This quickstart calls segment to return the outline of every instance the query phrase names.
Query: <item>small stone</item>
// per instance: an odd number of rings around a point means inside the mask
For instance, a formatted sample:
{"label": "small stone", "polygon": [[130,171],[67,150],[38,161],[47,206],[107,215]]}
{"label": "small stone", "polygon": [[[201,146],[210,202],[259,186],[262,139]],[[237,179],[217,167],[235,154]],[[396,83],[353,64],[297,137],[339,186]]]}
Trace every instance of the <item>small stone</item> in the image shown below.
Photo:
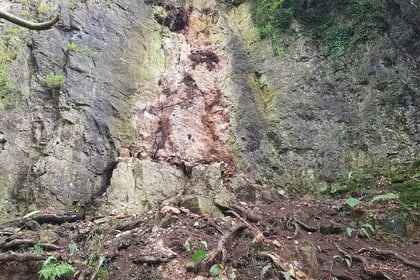
{"label": "small stone", "polygon": [[166,206],[163,206],[160,210],[161,213],[166,214],[170,213],[173,214],[177,215],[181,213],[180,209],[179,209],[175,207],[164,205]]}
{"label": "small stone", "polygon": [[408,234],[406,220],[400,215],[396,214],[388,217],[385,217],[379,224],[380,230],[388,233],[396,235],[402,237],[406,237]]}

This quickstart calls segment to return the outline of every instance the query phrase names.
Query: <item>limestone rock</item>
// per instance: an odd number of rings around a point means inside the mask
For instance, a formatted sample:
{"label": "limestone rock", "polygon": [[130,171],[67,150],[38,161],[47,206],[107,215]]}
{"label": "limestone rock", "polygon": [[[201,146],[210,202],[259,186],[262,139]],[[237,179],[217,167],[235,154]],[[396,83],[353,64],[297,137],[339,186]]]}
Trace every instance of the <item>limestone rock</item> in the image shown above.
{"label": "limestone rock", "polygon": [[186,182],[182,171],[171,165],[165,162],[160,163],[149,160],[141,160],[129,158],[125,161],[119,162],[112,174],[111,183],[106,192],[105,199],[101,211],[109,213],[142,213],[147,211],[151,208],[159,205],[163,200],[176,195],[184,190]]}

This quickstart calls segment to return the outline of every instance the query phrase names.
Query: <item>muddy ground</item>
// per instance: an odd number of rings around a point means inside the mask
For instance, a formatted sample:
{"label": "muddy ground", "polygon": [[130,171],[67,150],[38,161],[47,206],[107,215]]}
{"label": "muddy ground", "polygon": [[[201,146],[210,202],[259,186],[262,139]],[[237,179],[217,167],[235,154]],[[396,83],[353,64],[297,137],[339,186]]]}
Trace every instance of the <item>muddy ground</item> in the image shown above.
{"label": "muddy ground", "polygon": [[[131,280],[182,279],[420,279],[420,233],[418,229],[419,211],[401,209],[391,198],[372,202],[373,195],[361,198],[358,205],[353,205],[348,199],[308,200],[301,198],[282,198],[259,206],[240,202],[236,205],[221,207],[225,215],[218,218],[193,213],[188,209],[165,205],[141,215],[125,215],[89,218],[61,223],[59,215],[42,213],[44,220],[37,218],[2,227],[0,245],[2,249],[0,267],[2,280],[25,279],[38,279],[37,273],[42,267],[43,259],[52,254],[77,270],[69,276],[55,279],[112,279]],[[20,259],[10,257],[13,251]]]}

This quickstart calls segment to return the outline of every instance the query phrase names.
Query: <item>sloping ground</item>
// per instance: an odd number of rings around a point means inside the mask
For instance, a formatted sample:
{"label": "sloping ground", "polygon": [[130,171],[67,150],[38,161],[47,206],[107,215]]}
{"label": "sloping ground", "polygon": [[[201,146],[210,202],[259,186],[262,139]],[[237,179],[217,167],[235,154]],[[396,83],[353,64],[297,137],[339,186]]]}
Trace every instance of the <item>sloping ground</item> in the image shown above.
{"label": "sloping ground", "polygon": [[[93,218],[59,225],[50,224],[40,218],[48,216],[51,224],[54,209],[46,209],[50,214],[38,214],[20,224],[20,230],[2,227],[1,250],[0,259],[13,258],[12,251],[19,252],[20,259],[44,259],[50,254],[73,265],[78,272],[64,279],[114,279],[118,280],[139,279],[305,279],[420,279],[420,235],[418,230],[419,212],[412,211],[391,218],[390,214],[398,207],[391,199],[369,203],[374,196],[366,196],[357,207],[349,207],[344,199],[320,201],[308,201],[298,198],[283,199],[259,206],[243,203],[222,208],[226,217],[218,218],[194,214],[189,209],[166,205],[141,215],[125,215]],[[36,279],[36,274],[42,265],[41,261],[22,262],[1,262],[0,267],[2,273],[0,280]],[[43,248],[34,254],[33,244]],[[41,226],[32,220],[38,220]]]}

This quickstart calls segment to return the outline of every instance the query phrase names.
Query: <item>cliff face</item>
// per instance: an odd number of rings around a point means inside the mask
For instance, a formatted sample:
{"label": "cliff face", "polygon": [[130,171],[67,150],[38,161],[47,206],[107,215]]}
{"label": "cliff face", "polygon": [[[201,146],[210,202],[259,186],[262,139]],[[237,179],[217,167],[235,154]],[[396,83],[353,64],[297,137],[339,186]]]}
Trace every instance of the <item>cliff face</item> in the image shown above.
{"label": "cliff face", "polygon": [[[130,1],[88,1],[77,3],[65,0],[60,8],[61,20],[55,28],[41,32],[12,32],[13,25],[4,22],[0,27],[3,43],[1,52],[10,52],[13,42],[15,53],[3,62],[7,83],[2,82],[0,106],[0,198],[4,213],[13,214],[47,206],[66,208],[77,202],[108,194],[102,200],[105,212],[118,209],[144,210],[182,192],[186,194],[185,203],[193,203],[211,213],[210,201],[230,199],[226,185],[239,192],[250,182],[300,190],[326,187],[324,182],[334,180],[338,174],[359,168],[403,162],[419,157],[420,125],[419,97],[420,91],[419,8],[404,0],[387,1],[389,31],[384,36],[341,58],[326,57],[309,37],[301,36],[280,56],[274,56],[270,40],[259,40],[249,12],[249,3],[228,8],[215,1]],[[26,10],[32,13],[40,8],[5,2],[1,7],[16,13]],[[47,76],[64,80],[55,84],[48,80]]]}
{"label": "cliff face", "polygon": [[[419,27],[415,14],[420,9],[405,0],[386,4],[388,31],[379,39],[360,46],[357,50],[339,57],[326,55],[311,38],[300,34],[280,56],[274,56],[268,41],[259,41],[253,32],[248,6],[244,4],[230,13],[230,17],[235,24],[237,37],[230,40],[230,49],[233,74],[231,79],[233,92],[238,96],[235,127],[245,166],[252,172],[261,173],[285,187],[307,188],[322,187],[323,181],[334,181],[341,172],[407,161],[418,157],[419,153],[419,61],[419,47],[418,43]],[[302,27],[298,25],[293,27],[298,33]]]}

